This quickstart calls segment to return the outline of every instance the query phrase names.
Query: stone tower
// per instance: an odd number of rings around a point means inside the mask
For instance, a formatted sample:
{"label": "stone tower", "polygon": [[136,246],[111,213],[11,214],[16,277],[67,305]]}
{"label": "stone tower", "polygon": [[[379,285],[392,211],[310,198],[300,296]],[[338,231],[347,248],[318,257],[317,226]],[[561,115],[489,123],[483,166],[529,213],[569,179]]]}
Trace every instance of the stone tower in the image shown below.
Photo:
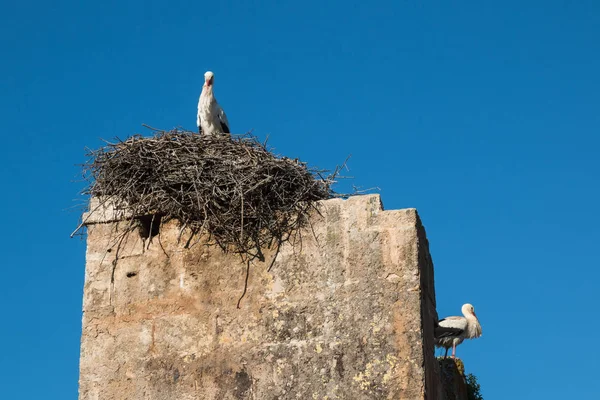
{"label": "stone tower", "polygon": [[265,262],[251,262],[246,295],[237,304],[244,290],[247,266],[236,254],[227,254],[201,240],[185,249],[185,235],[174,221],[162,224],[158,232],[133,233],[117,244],[114,236],[129,222],[116,220],[110,207],[96,207],[84,217],[88,228],[80,371],[79,400],[296,399],[442,399],[437,364],[434,358],[433,327],[436,319],[433,269],[424,228],[415,209],[384,211],[378,194],[320,201],[320,213],[313,214],[311,227],[302,232],[301,243],[283,245],[279,252],[265,251]]}

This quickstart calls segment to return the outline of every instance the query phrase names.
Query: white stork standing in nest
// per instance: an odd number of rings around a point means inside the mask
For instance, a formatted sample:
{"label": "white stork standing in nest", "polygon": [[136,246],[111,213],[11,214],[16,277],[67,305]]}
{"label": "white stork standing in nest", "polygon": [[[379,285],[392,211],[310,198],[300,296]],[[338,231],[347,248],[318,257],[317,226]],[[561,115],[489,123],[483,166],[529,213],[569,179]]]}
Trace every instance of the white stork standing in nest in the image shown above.
{"label": "white stork standing in nest", "polygon": [[205,80],[198,104],[197,125],[200,133],[205,135],[226,134],[230,134],[229,124],[225,112],[218,103],[213,93],[214,79],[214,75],[212,71],[208,71],[204,74]]}
{"label": "white stork standing in nest", "polygon": [[455,358],[456,347],[466,339],[473,339],[482,336],[482,329],[475,313],[474,308],[471,304],[464,304],[461,310],[464,316],[450,316],[438,321],[438,324],[435,328],[435,343],[436,347],[444,347],[446,350],[444,357],[447,357],[448,350],[452,347],[452,357]]}

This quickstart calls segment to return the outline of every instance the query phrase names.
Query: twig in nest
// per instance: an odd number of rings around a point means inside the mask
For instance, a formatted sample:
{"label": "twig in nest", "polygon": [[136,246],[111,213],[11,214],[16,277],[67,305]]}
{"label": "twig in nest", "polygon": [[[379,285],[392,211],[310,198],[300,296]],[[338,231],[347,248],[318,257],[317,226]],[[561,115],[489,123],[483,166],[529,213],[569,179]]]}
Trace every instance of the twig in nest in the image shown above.
{"label": "twig in nest", "polygon": [[248,281],[249,277],[250,265],[251,261],[249,258],[246,262],[247,264],[245,280],[243,293],[242,294],[240,298],[238,299],[237,308],[240,309],[240,305],[241,301],[245,295],[247,291]]}
{"label": "twig in nest", "polygon": [[274,265],[276,261],[278,254],[279,254],[282,243],[282,240],[278,240],[276,249],[270,264],[267,270],[267,272],[270,272]]}

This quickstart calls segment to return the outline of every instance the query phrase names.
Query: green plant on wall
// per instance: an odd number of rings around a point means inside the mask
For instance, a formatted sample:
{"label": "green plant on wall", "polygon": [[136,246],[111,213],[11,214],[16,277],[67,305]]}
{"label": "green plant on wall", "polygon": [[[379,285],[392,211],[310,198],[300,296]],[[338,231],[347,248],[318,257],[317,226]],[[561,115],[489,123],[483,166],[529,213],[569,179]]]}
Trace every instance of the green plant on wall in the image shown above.
{"label": "green plant on wall", "polygon": [[467,387],[468,400],[483,400],[483,398],[480,392],[480,385],[477,381],[477,378],[472,374],[470,373],[465,376]]}

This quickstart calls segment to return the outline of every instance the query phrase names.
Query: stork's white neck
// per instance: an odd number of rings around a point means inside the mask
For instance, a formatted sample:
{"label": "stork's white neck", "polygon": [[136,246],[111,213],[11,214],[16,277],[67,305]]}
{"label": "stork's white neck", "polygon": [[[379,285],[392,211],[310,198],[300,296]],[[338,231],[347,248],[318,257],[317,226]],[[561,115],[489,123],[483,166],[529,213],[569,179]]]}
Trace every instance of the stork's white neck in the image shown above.
{"label": "stork's white neck", "polygon": [[465,317],[467,320],[467,328],[465,333],[468,338],[476,338],[481,336],[481,330],[482,332],[481,326],[476,316],[469,312],[465,313],[464,312]]}
{"label": "stork's white neck", "polygon": [[210,104],[215,103],[216,101],[213,91],[213,87],[211,84],[210,86],[205,84],[203,87],[202,92],[200,98],[200,103],[205,104],[203,105],[208,106]]}

